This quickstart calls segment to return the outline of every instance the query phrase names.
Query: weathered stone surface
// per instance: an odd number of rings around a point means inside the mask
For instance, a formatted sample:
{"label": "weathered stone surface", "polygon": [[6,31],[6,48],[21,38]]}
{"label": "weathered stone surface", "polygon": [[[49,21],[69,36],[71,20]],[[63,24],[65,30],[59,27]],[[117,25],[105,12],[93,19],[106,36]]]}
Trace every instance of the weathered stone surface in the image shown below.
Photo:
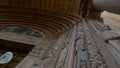
{"label": "weathered stone surface", "polygon": [[105,31],[101,33],[101,34],[105,41],[112,40],[113,39],[120,38],[120,36],[117,32],[110,30],[106,31]]}
{"label": "weathered stone surface", "polygon": [[111,40],[107,43],[109,43],[108,46],[110,52],[112,53],[116,60],[119,65],[120,65],[120,40]]}
{"label": "weathered stone surface", "polygon": [[76,32],[77,26],[75,25],[72,30],[71,35],[69,41],[69,43],[68,52],[66,57],[65,64],[64,68],[73,68],[74,66],[74,59],[76,55],[75,52],[75,44]]}
{"label": "weathered stone surface", "polygon": [[90,66],[92,68],[107,68],[106,65],[106,64],[101,54],[96,46],[95,42],[89,30],[87,25],[88,25],[85,21],[84,24],[84,30],[86,42],[86,46],[89,58]]}
{"label": "weathered stone surface", "polygon": [[31,52],[18,64],[15,68],[31,68],[33,64],[37,61],[44,51],[44,49],[39,46],[35,46],[32,50],[33,51],[29,51]]}
{"label": "weathered stone surface", "polygon": [[39,46],[35,46],[32,50],[28,55],[29,56],[40,57],[44,50],[44,49]]}
{"label": "weathered stone surface", "polygon": [[105,31],[110,30],[111,30],[110,26],[105,24],[102,25],[104,25],[103,28]]}
{"label": "weathered stone surface", "polygon": [[[64,42],[67,36],[65,35],[68,33],[63,34],[58,40],[55,41],[58,41],[51,46],[49,47],[51,48],[46,49],[45,53],[41,54],[43,55],[45,56],[40,57],[38,61],[35,62],[35,65],[32,66],[32,68],[55,68],[56,65],[60,55],[61,51],[64,47]],[[65,38],[65,36],[66,36],[66,37]]]}
{"label": "weathered stone surface", "polygon": [[[50,47],[51,48],[46,49],[46,53],[41,53],[37,52],[38,50],[42,50],[38,48],[35,48],[31,51],[34,51],[28,54],[31,55],[33,55],[38,57],[39,54],[45,55],[41,58],[40,56],[36,63],[34,60],[34,65],[32,62],[33,66],[30,68],[69,68],[71,65],[71,68],[75,65],[76,65],[76,68],[107,68],[106,62],[105,61],[101,53],[100,54],[100,50],[101,49],[97,48],[95,40],[92,35],[90,31],[89,30],[88,26],[87,25],[89,24],[85,24],[83,25],[82,23],[74,29],[74,32],[72,28],[70,33],[69,31],[67,34],[64,34],[55,41],[57,42],[52,44],[54,45]],[[119,54],[117,50],[116,52],[117,47],[115,50],[115,48],[113,49],[110,45],[109,50],[110,48],[114,56],[118,58],[119,56],[120,55],[116,55]],[[115,41],[113,42],[112,40],[112,44],[109,40],[109,44],[115,45],[116,47],[117,43]],[[105,30],[98,27],[99,31],[103,31]],[[105,35],[107,35],[109,32],[106,31]],[[94,24],[92,25],[96,25],[98,26],[98,24]],[[111,37],[111,36],[107,36],[107,38]],[[112,35],[114,38],[114,34]],[[116,37],[116,34],[115,35]],[[77,64],[74,64],[75,63]],[[37,51],[36,50],[37,49]]]}
{"label": "weathered stone surface", "polygon": [[[105,42],[103,38],[100,34],[102,32],[97,33],[95,29],[93,28],[92,23],[93,22],[89,23],[88,21],[88,24],[87,24],[91,34],[96,44],[95,46],[96,46],[103,57],[106,63],[108,68],[119,68],[119,66],[117,62],[113,56],[112,54],[107,47],[107,42],[109,41]],[[101,29],[102,29],[102,28],[101,27]],[[109,57],[109,58],[108,59],[108,57]]]}
{"label": "weathered stone surface", "polygon": [[108,43],[110,44],[116,49],[120,52],[120,40],[119,39],[117,40],[110,40]]}
{"label": "weathered stone surface", "polygon": [[88,56],[86,52],[86,51],[79,50],[77,53],[77,68],[85,68],[89,67],[87,62],[88,60]]}
{"label": "weathered stone surface", "polygon": [[39,59],[38,57],[36,58],[37,57],[28,56],[26,57],[25,57],[23,61],[16,66],[15,68],[31,68],[31,67],[34,63],[35,62]]}
{"label": "weathered stone surface", "polygon": [[82,37],[80,40],[79,38],[76,42],[76,50],[84,50],[85,49],[84,44],[84,40],[83,42],[84,39]]}
{"label": "weathered stone surface", "polygon": [[77,59],[75,60],[77,60],[77,64],[76,68],[88,68],[89,67],[88,62],[88,55],[86,51],[85,42],[83,30],[83,25],[84,24],[80,23],[82,25],[79,25],[77,31],[77,35],[76,39],[77,39],[75,43],[76,43]]}
{"label": "weathered stone surface", "polygon": [[67,53],[68,47],[65,47],[61,52],[59,59],[56,65],[56,68],[64,68],[65,60]]}

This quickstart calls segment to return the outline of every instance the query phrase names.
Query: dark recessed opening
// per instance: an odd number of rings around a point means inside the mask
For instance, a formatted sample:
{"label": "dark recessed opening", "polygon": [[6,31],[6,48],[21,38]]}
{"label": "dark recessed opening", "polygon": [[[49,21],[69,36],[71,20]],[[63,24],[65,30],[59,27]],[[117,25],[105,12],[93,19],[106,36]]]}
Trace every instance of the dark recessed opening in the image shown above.
{"label": "dark recessed opening", "polygon": [[21,61],[26,57],[24,56],[28,56],[26,55],[31,51],[34,46],[34,45],[27,44],[23,43],[16,42],[5,40],[0,39],[0,56],[5,53],[9,51],[13,52],[14,57],[13,58],[9,63],[5,64],[0,64],[0,68],[13,68]]}

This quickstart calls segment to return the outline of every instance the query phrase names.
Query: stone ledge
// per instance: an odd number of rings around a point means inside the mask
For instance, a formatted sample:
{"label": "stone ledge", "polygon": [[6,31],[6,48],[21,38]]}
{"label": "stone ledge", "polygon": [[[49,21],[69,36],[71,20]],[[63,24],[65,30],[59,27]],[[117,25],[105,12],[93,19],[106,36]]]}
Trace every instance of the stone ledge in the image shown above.
{"label": "stone ledge", "polygon": [[35,42],[38,40],[40,40],[40,38],[30,37],[24,35],[12,33],[10,32],[0,32],[0,39],[8,40],[18,42],[29,44],[35,45],[39,43],[40,42]]}
{"label": "stone ledge", "polygon": [[106,31],[105,31],[101,33],[102,36],[105,41],[116,39],[120,38],[120,36],[117,32],[110,30]]}

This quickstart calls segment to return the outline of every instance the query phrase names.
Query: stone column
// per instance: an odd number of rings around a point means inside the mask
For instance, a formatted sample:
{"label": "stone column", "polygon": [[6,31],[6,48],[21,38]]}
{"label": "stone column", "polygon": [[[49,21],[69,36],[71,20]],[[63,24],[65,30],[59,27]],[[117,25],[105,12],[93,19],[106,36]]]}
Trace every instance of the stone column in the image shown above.
{"label": "stone column", "polygon": [[93,2],[92,2],[95,8],[96,7],[98,9],[99,9],[111,12],[115,13],[120,14],[120,0],[93,0]]}

